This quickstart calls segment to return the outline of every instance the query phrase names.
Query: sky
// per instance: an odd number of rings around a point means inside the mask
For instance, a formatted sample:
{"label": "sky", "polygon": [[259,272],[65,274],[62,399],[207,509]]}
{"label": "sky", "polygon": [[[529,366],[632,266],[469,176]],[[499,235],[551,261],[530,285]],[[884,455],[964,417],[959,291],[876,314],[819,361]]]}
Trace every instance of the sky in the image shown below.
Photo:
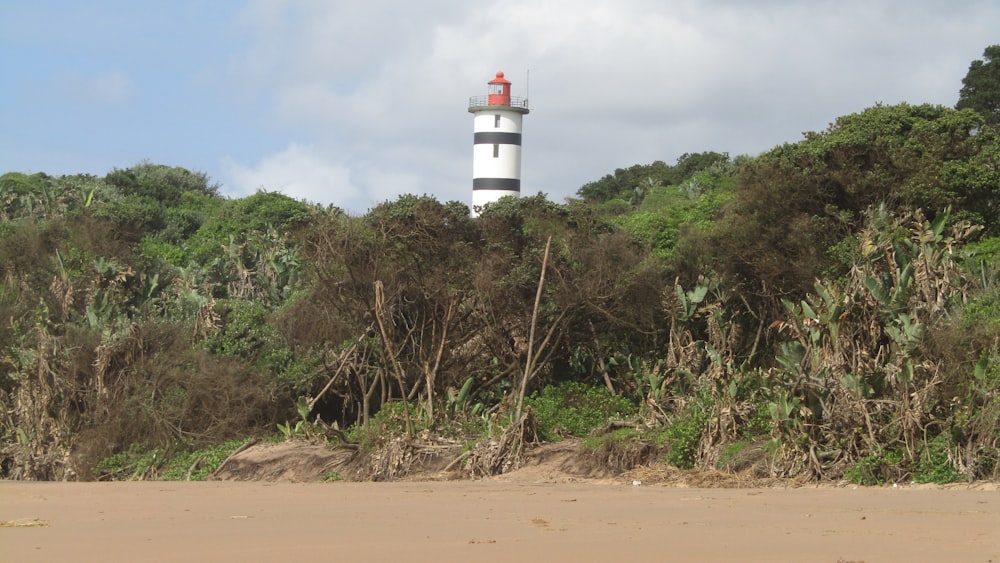
{"label": "sky", "polygon": [[522,195],[542,194],[561,204],[583,185],[621,168],[660,160],[673,165],[682,154],[709,151],[752,156],[827,128],[837,118],[882,103],[954,105],[969,65],[1000,39],[1000,3],[995,0],[483,0],[364,1],[356,0],[0,0],[0,172],[102,175],[146,161],[204,172],[230,198],[265,190],[359,214],[405,193],[471,203],[472,115],[467,112],[469,96],[486,95],[487,82],[501,69],[512,83],[512,94],[530,98],[523,128]]}

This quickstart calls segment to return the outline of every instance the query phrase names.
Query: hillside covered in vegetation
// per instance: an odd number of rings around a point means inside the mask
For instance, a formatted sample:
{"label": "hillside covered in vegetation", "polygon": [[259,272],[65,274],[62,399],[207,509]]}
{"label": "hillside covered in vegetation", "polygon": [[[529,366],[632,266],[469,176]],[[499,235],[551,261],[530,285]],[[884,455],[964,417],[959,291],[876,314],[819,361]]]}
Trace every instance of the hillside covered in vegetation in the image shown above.
{"label": "hillside covered in vegetation", "polygon": [[250,437],[307,438],[356,449],[386,478],[386,451],[401,459],[420,444],[446,439],[464,444],[462,463],[472,475],[498,473],[516,464],[526,442],[579,435],[592,455],[622,469],[645,462],[872,484],[892,480],[945,481],[1000,478],[1000,132],[997,128],[1000,45],[971,67],[956,109],[931,105],[878,105],[837,119],[826,129],[752,157],[705,152],[623,169],[583,186],[565,205],[538,196],[500,200],[472,219],[465,204],[406,195],[356,216],[265,191],[240,199],[225,198],[204,174],[146,162],[102,176],[0,175],[0,477],[17,479],[182,478],[206,460],[234,449]]}

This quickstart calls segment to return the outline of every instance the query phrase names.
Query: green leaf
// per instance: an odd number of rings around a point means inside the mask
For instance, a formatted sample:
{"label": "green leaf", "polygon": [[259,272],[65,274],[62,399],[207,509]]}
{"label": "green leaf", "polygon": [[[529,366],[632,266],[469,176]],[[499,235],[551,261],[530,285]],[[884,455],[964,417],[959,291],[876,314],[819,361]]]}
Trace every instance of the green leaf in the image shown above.
{"label": "green leaf", "polygon": [[945,226],[950,218],[951,206],[948,206],[945,211],[939,214],[931,224],[931,229],[935,237],[935,241],[939,240],[943,233]]}
{"label": "green leaf", "polygon": [[804,299],[801,303],[803,313],[807,318],[817,320],[818,316],[809,304]]}
{"label": "green leaf", "polygon": [[843,313],[845,309],[844,304],[837,304],[831,308],[828,317],[827,321],[837,321]]}
{"label": "green leaf", "polygon": [[904,358],[902,368],[900,375],[903,380],[907,382],[913,382],[913,367],[911,362],[909,358]]}
{"label": "green leaf", "polygon": [[782,352],[776,356],[776,360],[788,371],[794,373],[798,373],[799,367],[806,353],[805,348],[797,341],[783,342],[780,347]]}
{"label": "green leaf", "polygon": [[691,303],[695,304],[699,304],[703,301],[707,294],[708,290],[708,286],[697,286],[691,291],[687,292],[687,296]]}
{"label": "green leaf", "polygon": [[310,413],[311,413],[312,407],[310,406],[308,398],[304,396],[299,396],[297,403],[297,410],[300,417],[302,421],[307,421]]}
{"label": "green leaf", "polygon": [[893,301],[901,299],[903,295],[908,294],[908,289],[910,288],[913,274],[913,270],[912,263],[907,263],[899,274],[898,283]]}
{"label": "green leaf", "polygon": [[848,372],[841,380],[842,384],[859,398],[865,398],[871,395],[873,390],[871,386],[866,383],[862,378]]}
{"label": "green leaf", "polygon": [[456,404],[458,408],[463,408],[468,399],[474,382],[474,378],[470,376],[465,382],[460,390],[456,399]]}
{"label": "green leaf", "polygon": [[823,284],[817,281],[814,286],[817,295],[821,297],[829,309],[835,306],[835,301],[833,297]]}
{"label": "green leaf", "polygon": [[681,286],[679,284],[675,286],[675,290],[681,307],[683,316],[681,320],[687,320],[690,318],[690,314],[689,310],[691,306],[686,294]]}
{"label": "green leaf", "polygon": [[887,292],[884,288],[882,282],[877,278],[869,276],[865,279],[864,284],[865,286],[880,305],[887,306],[889,305],[889,300]]}
{"label": "green leaf", "polygon": [[797,306],[789,300],[782,298],[781,301],[787,312],[792,315],[797,315]]}
{"label": "green leaf", "polygon": [[989,364],[989,356],[988,352],[984,351],[981,356],[974,369],[973,374],[976,379],[981,382],[985,380]]}

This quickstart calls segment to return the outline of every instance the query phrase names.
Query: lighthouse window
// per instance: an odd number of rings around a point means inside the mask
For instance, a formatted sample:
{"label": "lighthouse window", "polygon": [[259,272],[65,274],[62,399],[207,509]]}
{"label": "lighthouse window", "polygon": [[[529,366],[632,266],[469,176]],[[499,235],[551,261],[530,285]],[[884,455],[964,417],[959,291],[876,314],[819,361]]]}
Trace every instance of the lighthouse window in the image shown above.
{"label": "lighthouse window", "polygon": [[498,159],[499,155],[499,144],[494,143],[493,148],[493,157]]}
{"label": "lighthouse window", "polygon": [[501,116],[498,114],[496,114],[495,117],[495,122],[494,124],[495,128],[499,128],[500,126],[500,122]]}

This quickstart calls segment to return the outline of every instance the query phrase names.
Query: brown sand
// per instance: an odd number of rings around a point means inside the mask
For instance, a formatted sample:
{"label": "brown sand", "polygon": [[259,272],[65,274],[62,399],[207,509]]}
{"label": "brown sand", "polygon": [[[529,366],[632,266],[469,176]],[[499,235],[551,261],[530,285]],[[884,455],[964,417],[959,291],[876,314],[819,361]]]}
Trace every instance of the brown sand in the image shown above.
{"label": "brown sand", "polygon": [[905,561],[1000,562],[1000,506],[995,485],[975,487],[817,487],[750,489],[703,489],[603,481],[546,483],[488,480],[474,481],[371,483],[175,482],[57,483],[0,482],[0,561],[446,561]]}

